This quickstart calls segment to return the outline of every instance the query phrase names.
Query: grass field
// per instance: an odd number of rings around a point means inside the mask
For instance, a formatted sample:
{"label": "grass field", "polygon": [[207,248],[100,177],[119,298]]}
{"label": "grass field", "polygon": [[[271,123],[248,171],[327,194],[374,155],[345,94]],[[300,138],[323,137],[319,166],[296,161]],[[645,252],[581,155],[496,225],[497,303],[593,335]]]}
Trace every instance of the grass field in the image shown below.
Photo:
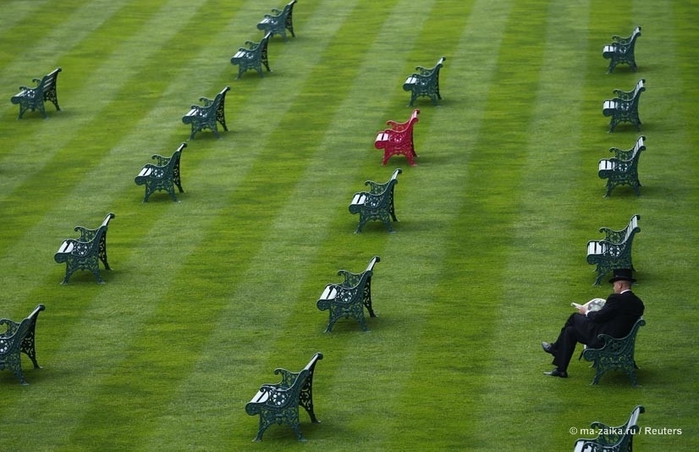
{"label": "grass field", "polygon": [[[20,320],[41,302],[46,305],[37,326],[38,371],[23,361],[28,386],[20,386],[10,371],[0,372],[0,451],[208,451],[241,450],[376,451],[540,451],[569,450],[593,420],[621,425],[635,405],[645,405],[635,446],[640,451],[696,451],[699,447],[696,272],[699,267],[699,154],[698,0],[299,0],[294,11],[295,38],[269,42],[270,73],[261,78],[251,71],[238,80],[229,58],[243,42],[262,38],[255,25],[272,7],[282,7],[285,0],[0,0],[0,84],[6,101],[0,104],[0,316]],[[585,259],[585,243],[600,238],[599,227],[623,228],[634,213],[642,215],[633,255],[647,322],[637,340],[638,389],[622,374],[607,375],[593,388],[588,363],[572,361],[567,381],[541,375],[552,367],[539,342],[554,339],[575,302],[608,295],[610,285],[592,286],[595,274]],[[262,383],[274,381],[277,366],[298,371],[317,350],[325,355],[315,368],[314,401],[320,424],[311,424],[302,410],[303,444],[285,426],[271,426],[261,443],[252,443],[258,422],[243,409]],[[183,193],[175,204],[162,192],[146,203],[134,178],[153,153],[169,155],[190,135],[181,118],[201,96],[212,97],[226,85],[232,86],[225,103],[228,129],[219,140],[205,131],[189,142],[182,156]],[[647,82],[639,107],[647,148],[640,160],[641,196],[622,186],[606,199],[596,163],[613,147],[630,148],[640,133],[626,124],[610,134],[600,106],[615,88],[630,90],[641,77]],[[384,167],[372,140],[388,119],[405,120],[412,111],[401,83],[416,65],[431,66],[446,55],[440,81],[443,98],[438,107],[421,98],[415,133],[418,167],[397,156]],[[327,314],[315,306],[326,283],[339,281],[337,270],[362,271],[373,255],[379,255],[372,288],[376,317],[365,334],[352,319],[340,322],[326,335]],[[112,211],[108,242],[111,270],[99,286],[90,272],[77,272],[66,287],[59,285],[65,271],[52,255],[77,224],[94,228]],[[396,234],[388,234],[380,223],[369,223],[362,234],[354,234],[358,218],[348,213],[349,200],[367,179],[384,182],[398,166],[404,170],[396,187]],[[49,120],[29,111],[22,120],[9,100],[18,88],[60,66],[58,96],[62,112],[47,104]],[[600,51],[613,34],[628,35],[637,24],[644,28],[636,48],[638,73],[622,66],[610,75]]]}

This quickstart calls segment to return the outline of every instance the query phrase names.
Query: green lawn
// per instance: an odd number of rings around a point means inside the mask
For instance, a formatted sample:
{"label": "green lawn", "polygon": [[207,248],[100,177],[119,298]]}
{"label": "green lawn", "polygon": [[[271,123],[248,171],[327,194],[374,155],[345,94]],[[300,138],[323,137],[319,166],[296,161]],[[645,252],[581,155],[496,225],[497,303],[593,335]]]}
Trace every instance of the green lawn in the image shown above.
{"label": "green lawn", "polygon": [[[0,451],[168,451],[293,450],[321,451],[568,450],[592,420],[621,425],[635,405],[645,405],[635,445],[639,451],[696,451],[699,447],[696,272],[699,267],[699,130],[694,123],[699,113],[698,0],[299,0],[294,11],[295,39],[274,38],[269,45],[271,73],[238,75],[229,58],[247,41],[263,37],[255,24],[278,3],[255,0],[0,0],[0,83],[6,100],[0,106],[0,316],[20,320],[43,302],[37,330],[38,371],[22,361],[29,386],[20,386],[10,371],[0,372]],[[585,259],[586,241],[601,238],[599,227],[623,228],[634,213],[642,216],[633,255],[647,322],[637,338],[638,389],[622,374],[607,375],[593,388],[589,364],[573,360],[567,381],[541,375],[552,367],[539,342],[554,339],[575,302],[608,295],[609,285],[591,286],[596,274]],[[258,422],[243,409],[262,383],[276,381],[275,367],[300,370],[317,350],[324,354],[313,380],[317,425],[301,412],[303,444],[285,426],[271,426],[261,443],[252,443]],[[229,132],[198,134],[183,152],[181,203],[160,192],[145,203],[134,178],[153,153],[169,155],[190,135],[181,118],[201,96],[212,97],[227,85],[226,116]],[[388,119],[406,121],[412,110],[401,84],[417,65],[430,66],[446,55],[440,81],[443,99],[437,107],[424,98],[415,103],[421,114],[415,128],[418,167],[396,156],[384,168],[372,140]],[[353,320],[341,321],[326,335],[327,314],[315,306],[326,283],[340,281],[337,270],[362,271],[374,254],[380,256],[371,285],[375,312],[365,334]],[[76,225],[96,227],[109,211],[116,213],[108,233],[110,272],[102,271],[107,284],[98,286],[90,272],[77,272],[66,287],[59,284],[66,270],[52,256]],[[396,187],[396,234],[374,221],[354,235],[358,219],[346,207],[367,179],[384,182],[398,166],[403,169]],[[597,163],[613,147],[630,148],[642,132],[648,145],[640,160],[641,197],[621,186],[604,199],[605,182],[597,177]],[[21,121],[9,100],[18,88],[60,66],[58,96],[62,112],[47,104],[49,120],[29,111]],[[623,123],[611,135],[600,107],[616,88],[630,91],[640,77],[647,81],[640,103],[643,132]],[[636,47],[638,73],[621,66],[609,75],[601,50],[614,34],[628,35],[637,24],[644,28]],[[644,428],[682,430],[671,436]]]}

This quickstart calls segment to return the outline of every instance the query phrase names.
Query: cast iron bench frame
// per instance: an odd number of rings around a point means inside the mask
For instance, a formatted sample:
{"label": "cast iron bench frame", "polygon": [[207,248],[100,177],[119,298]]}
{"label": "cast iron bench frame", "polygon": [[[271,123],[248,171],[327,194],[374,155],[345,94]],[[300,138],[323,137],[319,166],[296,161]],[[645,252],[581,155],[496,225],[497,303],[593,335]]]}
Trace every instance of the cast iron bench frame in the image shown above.
{"label": "cast iron bench frame", "polygon": [[313,397],[313,380],[316,363],[323,358],[323,354],[319,352],[314,355],[306,366],[300,372],[294,372],[281,368],[276,368],[273,374],[277,375],[281,374],[282,382],[275,384],[263,384],[253,398],[247,403],[245,408],[248,415],[252,416],[259,415],[259,428],[254,441],[262,441],[262,437],[267,428],[274,424],[286,424],[294,431],[299,441],[305,441],[300,428],[299,406],[303,407],[310,417],[312,423],[319,423],[314,412]]}
{"label": "cast iron bench frame", "polygon": [[105,283],[100,274],[99,260],[103,263],[105,270],[111,270],[107,258],[107,235],[108,225],[111,219],[115,217],[115,214],[110,212],[106,216],[101,225],[95,229],[91,229],[80,226],[76,226],[74,230],[81,233],[79,239],[68,239],[64,240],[55,254],[54,258],[57,263],[66,263],[66,274],[61,284],[68,284],[70,278],[73,273],[78,270],[88,270],[93,273],[100,285]]}
{"label": "cast iron bench frame", "polygon": [[610,117],[610,128],[609,132],[613,132],[619,123],[628,122],[635,126],[640,132],[642,123],[639,116],[638,109],[641,94],[645,89],[645,79],[640,79],[633,90],[629,91],[624,91],[617,89],[612,91],[618,96],[604,101],[602,111],[604,116]]}
{"label": "cast iron bench frame", "polygon": [[136,185],[145,185],[145,194],[143,202],[148,202],[149,197],[156,191],[166,191],[176,203],[178,200],[175,193],[175,187],[176,185],[180,193],[184,192],[181,183],[180,163],[182,151],[187,145],[184,141],[173,154],[170,158],[157,154],[152,154],[152,159],[156,160],[156,164],[147,163],[135,178]]}
{"label": "cast iron bench frame", "polygon": [[355,193],[349,206],[349,210],[351,214],[360,214],[359,223],[355,233],[360,233],[365,225],[368,221],[379,221],[383,222],[389,232],[394,232],[391,223],[391,219],[394,223],[398,221],[395,215],[394,198],[394,188],[398,181],[397,176],[403,172],[398,167],[393,173],[390,179],[384,183],[379,183],[369,180],[364,183],[371,188],[369,192],[364,191]]}
{"label": "cast iron bench frame", "polygon": [[600,160],[598,166],[598,176],[602,179],[607,179],[605,197],[609,197],[613,189],[619,185],[629,185],[633,190],[637,196],[640,195],[639,187],[642,187],[638,177],[638,164],[641,152],[645,150],[645,136],[640,136],[631,149],[624,150],[614,147],[610,148],[610,152],[615,154],[614,158]]}
{"label": "cast iron bench frame", "polygon": [[442,99],[439,82],[439,73],[444,64],[446,57],[442,56],[433,68],[425,68],[421,66],[416,67],[416,72],[407,77],[403,85],[403,90],[411,92],[411,98],[408,106],[412,107],[415,100],[419,97],[429,97],[432,101],[434,105],[437,105],[437,101]]}
{"label": "cast iron bench frame", "polygon": [[413,131],[415,122],[418,122],[419,109],[415,109],[406,122],[401,123],[391,120],[387,121],[387,125],[391,128],[382,131],[377,134],[374,145],[378,149],[384,149],[384,154],[382,164],[385,166],[390,158],[395,155],[404,155],[412,167],[416,165],[414,160],[417,156],[414,146]]}
{"label": "cast iron bench frame", "polygon": [[589,362],[593,362],[592,367],[596,370],[596,374],[591,384],[597,385],[601,377],[607,372],[611,370],[620,370],[626,373],[630,379],[633,386],[638,386],[635,371],[638,368],[634,359],[636,337],[639,329],[647,323],[641,316],[635,323],[630,332],[624,338],[614,338],[605,334],[597,335],[603,344],[600,348],[595,348],[585,347],[580,357]]}
{"label": "cast iron bench frame", "polygon": [[268,72],[272,72],[269,65],[268,54],[268,42],[272,34],[271,32],[267,32],[260,42],[256,43],[251,41],[246,41],[247,47],[240,47],[236,53],[231,58],[231,64],[238,66],[238,74],[236,79],[240,79],[243,73],[249,70],[253,70],[257,71],[260,77],[264,78],[262,67],[264,65]]}
{"label": "cast iron bench frame", "polygon": [[645,408],[639,405],[634,408],[625,424],[618,426],[610,426],[598,421],[591,423],[591,428],[600,432],[596,438],[592,439],[588,439],[582,438],[575,441],[574,452],[633,452],[633,438],[640,430],[637,424],[640,414],[645,412]]}
{"label": "cast iron bench frame", "polygon": [[641,36],[641,27],[637,26],[629,37],[623,37],[616,35],[612,36],[612,43],[604,46],[603,49],[603,57],[610,60],[607,73],[612,73],[615,67],[620,64],[628,64],[633,72],[637,71],[637,66],[635,60],[635,44],[638,37]]}
{"label": "cast iron bench frame", "polygon": [[339,270],[337,275],[345,277],[341,284],[327,284],[317,303],[317,307],[320,311],[329,310],[329,321],[325,332],[329,334],[337,321],[342,318],[352,318],[356,319],[363,331],[367,331],[367,327],[364,312],[365,307],[369,313],[370,317],[376,317],[372,307],[371,288],[371,281],[375,264],[380,261],[380,256],[374,256],[364,271],[360,273],[353,273],[346,270]]}
{"label": "cast iron bench frame", "polygon": [[277,34],[281,35],[284,41],[287,41],[287,36],[286,31],[288,30],[293,38],[295,35],[293,25],[293,8],[297,0],[292,0],[281,10],[274,8],[271,9],[272,14],[265,14],[264,18],[257,25],[258,30],[269,33],[273,36]]}
{"label": "cast iron bench frame", "polygon": [[596,265],[597,277],[593,285],[599,285],[602,278],[610,271],[615,269],[626,268],[635,270],[632,263],[632,244],[636,233],[640,232],[640,228],[637,223],[640,219],[640,215],[636,214],[630,220],[626,227],[620,230],[614,230],[607,227],[602,227],[599,231],[605,234],[605,238],[601,240],[589,241],[587,245],[587,262],[591,265]]}
{"label": "cast iron bench frame", "polygon": [[44,104],[47,100],[53,103],[57,111],[61,110],[58,103],[56,86],[58,75],[63,69],[59,67],[54,70],[40,79],[36,78],[32,80],[38,85],[33,88],[25,86],[19,86],[20,92],[11,98],[12,104],[19,104],[20,111],[18,119],[22,118],[24,113],[28,110],[34,111],[39,110],[44,118],[48,117],[46,113]]}
{"label": "cast iron bench frame", "polygon": [[183,124],[191,124],[191,133],[189,139],[194,139],[195,134],[203,130],[210,129],[218,139],[220,137],[216,123],[220,123],[224,130],[228,131],[225,119],[225,99],[226,93],[231,89],[227,85],[223,90],[216,95],[214,99],[210,99],[202,96],[199,101],[204,105],[192,105],[189,111],[182,118]]}
{"label": "cast iron bench frame", "polygon": [[27,385],[22,369],[21,362],[21,353],[26,354],[32,362],[35,369],[41,368],[38,363],[36,357],[35,340],[36,332],[35,334],[36,323],[40,312],[46,309],[43,304],[39,304],[28,317],[18,323],[6,318],[0,319],[0,330],[4,325],[4,331],[0,333],[0,370],[8,369],[13,371],[14,375],[19,379],[21,385]]}

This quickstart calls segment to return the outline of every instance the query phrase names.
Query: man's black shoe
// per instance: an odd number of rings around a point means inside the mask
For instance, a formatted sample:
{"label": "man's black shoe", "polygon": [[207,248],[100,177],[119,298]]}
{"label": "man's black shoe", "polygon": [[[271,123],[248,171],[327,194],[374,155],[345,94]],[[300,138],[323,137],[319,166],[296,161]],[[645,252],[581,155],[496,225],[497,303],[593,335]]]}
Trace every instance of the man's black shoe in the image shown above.
{"label": "man's black shoe", "polygon": [[550,376],[563,378],[567,378],[568,377],[567,372],[563,371],[559,371],[558,369],[553,369],[552,371],[548,372],[544,372],[545,375]]}
{"label": "man's black shoe", "polygon": [[547,353],[554,355],[555,353],[553,346],[549,343],[545,342],[542,342],[541,345],[543,350]]}

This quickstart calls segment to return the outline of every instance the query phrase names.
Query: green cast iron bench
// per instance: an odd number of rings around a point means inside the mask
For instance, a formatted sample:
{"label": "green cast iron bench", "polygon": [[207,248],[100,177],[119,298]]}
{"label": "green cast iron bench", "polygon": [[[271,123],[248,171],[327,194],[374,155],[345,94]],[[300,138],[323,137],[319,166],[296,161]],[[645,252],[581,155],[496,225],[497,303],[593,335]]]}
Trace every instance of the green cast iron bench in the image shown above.
{"label": "green cast iron bench", "polygon": [[369,313],[370,317],[376,317],[372,307],[371,288],[371,281],[375,264],[380,261],[379,256],[374,256],[364,271],[360,273],[354,273],[344,270],[339,270],[338,275],[344,277],[344,281],[340,284],[327,284],[317,303],[317,308],[321,311],[329,310],[329,321],[325,332],[330,332],[337,321],[342,318],[355,318],[360,325],[363,331],[367,331],[367,327],[364,312],[365,307]]}
{"label": "green cast iron bench", "polygon": [[264,433],[268,427],[274,424],[286,424],[293,430],[300,441],[305,441],[300,428],[299,406],[303,407],[310,417],[312,423],[319,423],[314,412],[313,397],[313,383],[314,371],[317,361],[323,358],[322,353],[316,353],[305,367],[300,372],[292,372],[282,368],[278,368],[274,371],[275,375],[281,375],[281,382],[276,384],[263,384],[253,398],[247,403],[245,408],[248,415],[252,416],[259,415],[259,428],[254,441],[261,441]]}
{"label": "green cast iron bench", "polygon": [[624,150],[614,147],[609,150],[615,154],[613,158],[599,160],[598,172],[599,178],[607,180],[605,197],[609,197],[613,189],[619,185],[628,185],[633,189],[636,195],[640,195],[639,187],[641,186],[638,176],[638,164],[641,152],[645,150],[645,136],[640,136],[633,147],[628,150]]}
{"label": "green cast iron bench", "polygon": [[281,10],[274,8],[271,10],[273,14],[266,14],[263,19],[257,24],[257,28],[272,35],[278,34],[282,36],[285,42],[287,39],[287,30],[289,31],[292,37],[295,37],[293,26],[293,8],[297,0],[292,0]]}
{"label": "green cast iron bench", "polygon": [[11,98],[12,104],[19,104],[19,120],[27,110],[35,111],[36,110],[40,111],[43,117],[47,118],[44,104],[47,100],[53,103],[57,111],[61,110],[58,104],[56,85],[58,74],[63,70],[59,67],[40,79],[36,78],[32,80],[38,85],[33,88],[25,86],[20,86],[20,92]]}
{"label": "green cast iron bench", "polygon": [[645,412],[645,408],[640,405],[634,408],[625,424],[618,426],[609,426],[601,422],[595,422],[591,423],[591,429],[599,433],[597,437],[593,439],[587,439],[583,438],[575,441],[574,452],[633,452],[633,438],[639,432],[638,421],[640,414]]}
{"label": "green cast iron bench", "polygon": [[184,192],[181,183],[180,163],[182,150],[188,145],[183,142],[173,154],[171,157],[165,157],[158,154],[152,155],[152,159],[156,160],[157,164],[146,164],[135,178],[136,185],[145,185],[145,194],[143,202],[148,202],[149,197],[156,191],[166,191],[176,203],[178,201],[175,192],[176,185],[180,193]]}
{"label": "green cast iron bench", "polygon": [[616,35],[612,36],[612,43],[604,46],[603,49],[603,57],[610,60],[607,73],[612,73],[615,67],[620,64],[626,64],[630,66],[631,70],[635,72],[638,69],[635,61],[635,44],[638,37],[641,36],[641,27],[637,26],[629,37],[623,37]]}
{"label": "green cast iron bench", "polygon": [[394,188],[398,181],[397,176],[403,172],[399,167],[393,173],[390,179],[384,183],[379,183],[369,180],[364,183],[371,188],[368,192],[364,191],[355,193],[349,206],[349,210],[351,214],[359,214],[359,223],[355,233],[360,233],[365,224],[369,221],[382,221],[390,233],[394,231],[391,224],[391,220],[395,222],[398,221],[395,215],[394,198]]}
{"label": "green cast iron bench", "polygon": [[596,385],[604,374],[611,370],[620,370],[626,373],[631,380],[633,386],[638,386],[635,371],[637,367],[634,356],[636,339],[639,328],[647,323],[642,317],[637,320],[629,333],[624,338],[614,338],[605,334],[601,334],[597,337],[602,341],[603,345],[599,348],[595,348],[585,347],[580,357],[589,362],[593,362],[592,367],[596,370],[596,374],[592,381],[592,385]]}
{"label": "green cast iron bench", "polygon": [[446,58],[444,56],[440,58],[435,66],[431,68],[425,68],[421,66],[416,67],[416,72],[407,77],[403,85],[403,90],[411,92],[411,98],[409,106],[413,106],[414,101],[419,97],[429,97],[432,101],[434,105],[437,105],[437,100],[442,98],[440,93],[439,80],[439,74]]}
{"label": "green cast iron bench", "polygon": [[257,43],[250,41],[246,41],[247,48],[241,46],[231,59],[231,64],[238,66],[238,74],[237,79],[241,78],[242,74],[248,70],[253,70],[257,71],[260,77],[264,77],[262,67],[264,65],[268,72],[271,72],[268,59],[268,42],[272,32],[268,32],[261,41]]}
{"label": "green cast iron bench", "polygon": [[392,120],[386,121],[390,128],[378,133],[375,139],[375,148],[384,150],[384,154],[382,164],[386,165],[389,159],[395,155],[403,155],[407,158],[410,165],[415,166],[414,158],[418,157],[414,149],[413,131],[414,125],[418,120],[419,109],[415,109],[406,122],[400,123]]}
{"label": "green cast iron bench", "polygon": [[640,232],[640,228],[637,223],[640,219],[640,215],[634,215],[624,229],[618,230],[614,230],[603,226],[599,231],[605,234],[604,240],[589,241],[587,245],[587,262],[591,265],[596,265],[597,276],[594,285],[599,285],[602,278],[609,272],[615,269],[626,268],[634,269],[632,262],[632,244],[636,233]]}
{"label": "green cast iron bench", "polygon": [[29,316],[18,323],[6,318],[0,319],[0,370],[6,369],[11,370],[23,386],[28,384],[24,378],[21,363],[21,353],[26,354],[31,360],[35,369],[40,368],[36,358],[35,339],[35,333],[36,323],[40,312],[46,308],[43,304],[39,304]]}
{"label": "green cast iron bench", "polygon": [[641,94],[645,89],[645,79],[641,79],[637,83],[634,89],[630,91],[624,91],[617,89],[612,91],[618,96],[609,100],[605,100],[603,104],[603,115],[610,118],[610,128],[609,132],[613,132],[618,124],[625,122],[632,123],[640,132],[642,123],[639,116],[638,109]]}
{"label": "green cast iron bench", "polygon": [[55,254],[54,258],[57,263],[66,263],[66,274],[61,284],[68,284],[70,278],[73,273],[78,270],[88,270],[93,273],[100,285],[105,283],[100,274],[99,260],[103,263],[105,270],[111,270],[107,258],[107,245],[106,241],[107,235],[108,225],[111,219],[116,216],[112,213],[108,213],[101,225],[95,229],[90,229],[80,226],[76,226],[74,230],[81,233],[79,239],[68,239],[64,240]]}
{"label": "green cast iron bench", "polygon": [[228,132],[225,119],[225,99],[226,93],[231,89],[227,85],[223,90],[216,95],[214,99],[210,99],[202,96],[199,101],[204,105],[192,105],[189,111],[183,116],[182,121],[185,124],[191,124],[191,129],[190,140],[194,138],[195,134],[203,130],[210,129],[218,139],[220,137],[216,123],[220,123],[224,130]]}

